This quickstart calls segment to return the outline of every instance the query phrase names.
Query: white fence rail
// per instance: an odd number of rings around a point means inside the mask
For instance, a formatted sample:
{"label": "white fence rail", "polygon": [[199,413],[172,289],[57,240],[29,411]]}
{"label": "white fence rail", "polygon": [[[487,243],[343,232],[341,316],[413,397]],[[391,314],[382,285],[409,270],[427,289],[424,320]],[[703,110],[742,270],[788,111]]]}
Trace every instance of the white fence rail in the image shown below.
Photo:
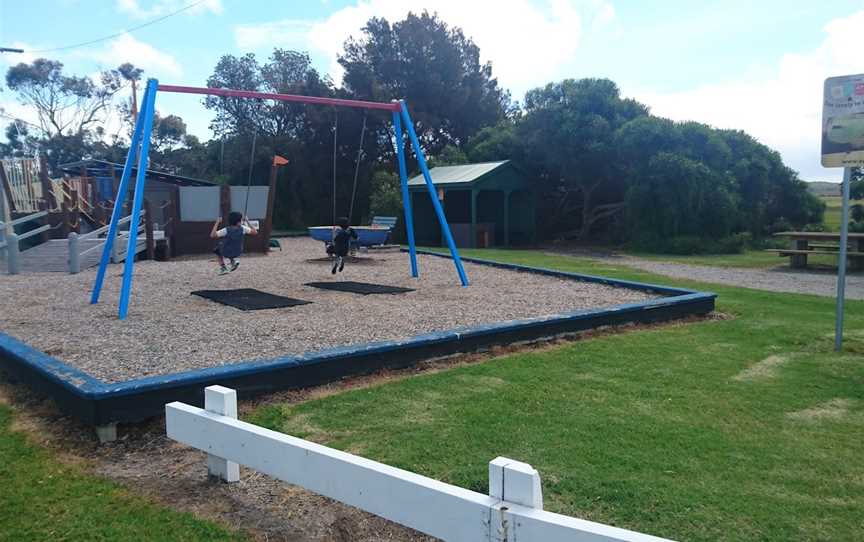
{"label": "white fence rail", "polygon": [[210,473],[227,481],[239,481],[239,464],[312,491],[446,541],[462,542],[661,542],[665,539],[544,511],[539,474],[530,465],[500,457],[489,463],[489,494],[485,495],[237,420],[236,391],[220,386],[211,386],[205,389],[205,410],[179,402],[166,404],[166,431],[170,438],[208,453],[208,468]]}

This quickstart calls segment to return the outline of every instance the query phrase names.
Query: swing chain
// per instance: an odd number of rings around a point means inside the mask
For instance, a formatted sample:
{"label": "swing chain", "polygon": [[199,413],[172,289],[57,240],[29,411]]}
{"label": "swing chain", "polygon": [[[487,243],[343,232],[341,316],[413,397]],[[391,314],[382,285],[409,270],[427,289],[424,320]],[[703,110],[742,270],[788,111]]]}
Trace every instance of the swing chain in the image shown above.
{"label": "swing chain", "polygon": [[367,127],[367,112],[364,110],[363,120],[360,139],[355,167],[352,192],[350,203],[348,219],[349,217],[349,224],[351,224],[357,189],[360,164],[363,153],[363,147],[364,139]]}

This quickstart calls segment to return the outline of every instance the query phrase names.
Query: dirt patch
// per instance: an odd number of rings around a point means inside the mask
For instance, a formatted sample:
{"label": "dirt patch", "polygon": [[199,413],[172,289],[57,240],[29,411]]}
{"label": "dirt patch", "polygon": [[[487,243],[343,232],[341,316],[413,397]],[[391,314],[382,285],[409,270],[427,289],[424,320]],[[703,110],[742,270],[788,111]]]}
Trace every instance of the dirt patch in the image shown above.
{"label": "dirt patch", "polygon": [[780,367],[790,361],[792,355],[772,355],[743,370],[733,377],[733,380],[740,381],[747,381],[774,378],[777,374]]}
{"label": "dirt patch", "polygon": [[854,404],[854,400],[842,398],[836,398],[807,409],[788,413],[787,417],[797,420],[806,421],[840,420],[848,416],[850,411]]}

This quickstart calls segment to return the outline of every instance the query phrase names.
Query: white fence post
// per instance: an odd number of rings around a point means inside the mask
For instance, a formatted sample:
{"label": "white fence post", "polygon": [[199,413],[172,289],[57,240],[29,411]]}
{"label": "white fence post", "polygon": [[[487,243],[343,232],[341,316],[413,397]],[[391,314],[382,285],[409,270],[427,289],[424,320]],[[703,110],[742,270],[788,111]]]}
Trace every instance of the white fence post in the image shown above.
{"label": "white fence post", "polygon": [[[236,419],[237,415],[237,395],[235,390],[220,386],[210,386],[205,389],[205,411]],[[217,477],[226,482],[239,482],[239,467],[238,463],[209,454],[207,458],[208,474],[212,477]]]}
{"label": "white fence post", "polygon": [[211,475],[230,481],[239,481],[239,463],[280,480],[287,482],[449,542],[671,542],[664,539],[623,529],[544,511],[540,477],[537,471],[528,464],[500,457],[489,463],[489,495],[468,490],[317,444],[237,420],[236,391],[219,386],[205,388],[205,410],[177,402],[166,404],[166,433],[168,437],[208,453],[208,469]]}
{"label": "white fence post", "polygon": [[[8,231],[6,235],[7,249],[7,264],[8,274],[12,275],[20,273],[19,250],[18,235],[14,233],[14,231]],[[11,226],[6,226],[11,230]]]}
{"label": "white fence post", "polygon": [[75,274],[79,273],[81,269],[80,258],[80,240],[78,234],[74,232],[71,232],[68,237],[68,265],[70,274]]}
{"label": "white fence post", "polygon": [[543,503],[540,474],[529,464],[502,457],[498,457],[489,463],[489,495],[493,498],[539,510],[543,510]]}

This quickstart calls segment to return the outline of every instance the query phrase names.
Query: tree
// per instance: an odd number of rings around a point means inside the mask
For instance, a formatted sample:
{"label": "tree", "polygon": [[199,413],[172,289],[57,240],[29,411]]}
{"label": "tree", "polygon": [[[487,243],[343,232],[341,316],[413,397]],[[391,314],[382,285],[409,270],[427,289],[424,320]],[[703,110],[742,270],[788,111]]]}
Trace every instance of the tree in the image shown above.
{"label": "tree", "polygon": [[[205,106],[216,113],[211,126],[220,136],[220,148],[224,143],[224,166],[218,170],[230,184],[246,184],[249,173],[252,140],[257,132],[255,156],[251,157],[253,184],[266,184],[273,155],[278,154],[290,159],[281,176],[288,179],[286,188],[277,192],[276,209],[280,224],[293,225],[328,223],[332,220],[333,198],[340,214],[348,214],[353,186],[355,165],[364,112],[359,110],[292,103],[210,96],[205,99]],[[263,65],[251,53],[242,57],[222,56],[208,82],[208,86],[326,97],[350,97],[343,91],[336,91],[328,78],[319,76],[306,53],[276,49]],[[380,148],[392,145],[386,125],[390,116],[369,114],[358,178],[355,217],[361,216],[368,210],[369,178],[373,170],[380,165]],[[336,193],[332,192],[335,160]],[[338,130],[334,135],[334,122],[338,119]]]}
{"label": "tree", "polygon": [[529,91],[525,100],[525,114],[518,124],[519,138],[525,141],[527,162],[530,168],[539,173],[546,206],[541,215],[546,217],[547,227],[560,232],[566,237],[587,238],[592,228],[605,219],[609,219],[623,210],[626,187],[626,172],[619,159],[615,136],[616,131],[628,121],[648,114],[647,107],[633,100],[622,99],[616,83],[605,79],[569,79]]}
{"label": "tree", "polygon": [[448,145],[462,145],[482,128],[496,123],[506,116],[510,107],[510,97],[492,75],[492,66],[479,61],[479,48],[456,27],[450,27],[437,16],[425,11],[419,15],[409,13],[406,19],[392,24],[382,17],[368,20],[359,38],[351,37],[345,43],[339,62],[345,71],[343,85],[354,98],[377,101],[405,98],[408,102],[412,118],[424,151],[433,156],[438,154]]}
{"label": "tree", "polygon": [[183,142],[186,136],[186,125],[181,117],[174,115],[169,115],[166,117],[162,117],[157,113],[154,118],[153,139],[152,147],[158,152],[161,150],[177,145]]}
{"label": "tree", "polygon": [[[207,87],[239,89],[273,93],[300,94],[311,96],[333,97],[335,92],[329,78],[324,78],[312,67],[311,58],[307,54],[276,48],[267,62],[261,66],[252,52],[241,57],[226,54],[219,61],[207,81]],[[254,131],[274,137],[283,136],[301,137],[309,135],[310,122],[315,124],[326,118],[328,125],[332,114],[327,108],[311,107],[297,103],[229,97],[207,96],[204,101],[205,107],[216,112],[210,127],[218,134],[239,133],[250,134]]]}
{"label": "tree", "polygon": [[428,167],[431,168],[439,166],[459,165],[466,164],[469,162],[467,155],[459,148],[453,145],[448,145],[436,156],[430,157],[428,161]]}
{"label": "tree", "polygon": [[855,200],[864,199],[864,168],[859,167],[853,169],[851,178],[850,191],[851,199]]}
{"label": "tree", "polygon": [[707,165],[677,153],[662,151],[650,158],[644,174],[632,185],[627,194],[627,216],[633,242],[639,246],[651,250],[665,250],[680,237],[690,237],[696,239],[722,239],[734,231],[736,220],[736,198],[727,190],[728,180],[723,178],[724,174],[713,170]]}
{"label": "tree", "polygon": [[510,119],[505,119],[494,126],[490,126],[482,129],[473,137],[469,141],[466,147],[466,152],[470,162],[484,162],[506,160],[512,160],[518,163],[524,163],[524,147],[516,132],[516,123]]}
{"label": "tree", "polygon": [[114,96],[122,87],[121,76],[117,70],[102,71],[98,82],[94,82],[90,77],[81,77],[64,75],[62,62],[39,58],[31,64],[21,63],[9,68],[6,75],[6,86],[15,93],[22,104],[32,107],[36,110],[44,137],[49,138],[59,135],[76,135],[103,121]]}

